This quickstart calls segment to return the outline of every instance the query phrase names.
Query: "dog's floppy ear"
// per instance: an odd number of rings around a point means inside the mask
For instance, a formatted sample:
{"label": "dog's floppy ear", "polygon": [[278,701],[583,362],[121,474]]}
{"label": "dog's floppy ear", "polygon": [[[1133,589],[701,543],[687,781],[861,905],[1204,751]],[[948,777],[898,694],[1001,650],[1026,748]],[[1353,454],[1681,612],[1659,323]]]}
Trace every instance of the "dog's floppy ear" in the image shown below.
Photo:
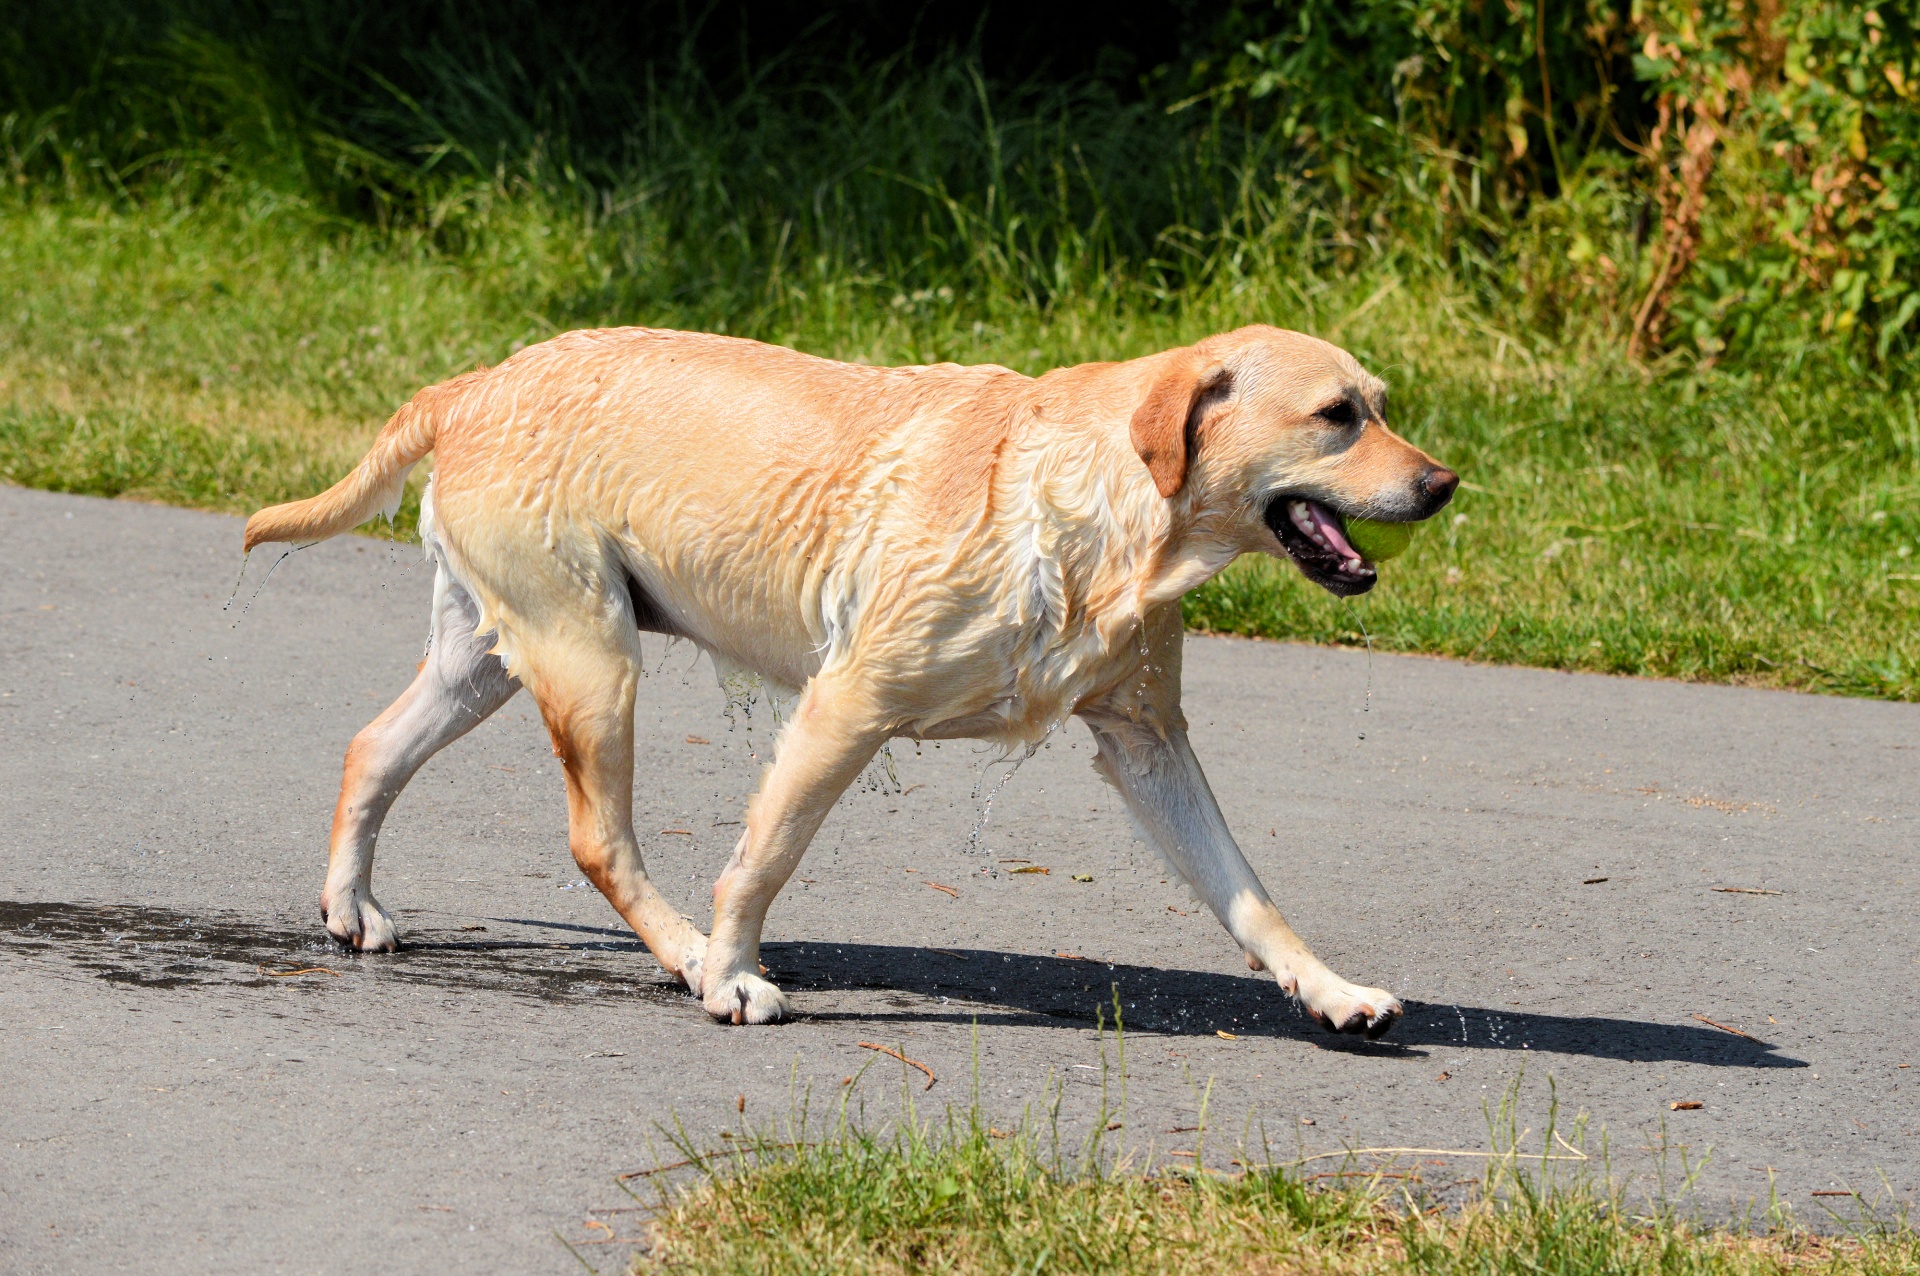
{"label": "dog's floppy ear", "polygon": [[1231,386],[1231,375],[1225,366],[1202,359],[1191,351],[1187,357],[1173,362],[1159,377],[1132,418],[1130,432],[1132,444],[1146,466],[1162,498],[1172,498],[1184,484],[1194,444],[1194,433],[1209,401]]}

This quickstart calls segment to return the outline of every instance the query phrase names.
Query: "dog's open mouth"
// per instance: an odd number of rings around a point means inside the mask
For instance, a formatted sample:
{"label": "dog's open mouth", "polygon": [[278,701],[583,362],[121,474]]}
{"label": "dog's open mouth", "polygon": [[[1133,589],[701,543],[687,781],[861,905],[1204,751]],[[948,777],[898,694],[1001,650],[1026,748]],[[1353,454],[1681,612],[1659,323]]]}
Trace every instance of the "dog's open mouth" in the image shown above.
{"label": "dog's open mouth", "polygon": [[1377,583],[1376,569],[1348,542],[1340,516],[1314,500],[1283,495],[1273,499],[1266,508],[1265,521],[1306,577],[1337,596],[1346,597],[1365,593]]}

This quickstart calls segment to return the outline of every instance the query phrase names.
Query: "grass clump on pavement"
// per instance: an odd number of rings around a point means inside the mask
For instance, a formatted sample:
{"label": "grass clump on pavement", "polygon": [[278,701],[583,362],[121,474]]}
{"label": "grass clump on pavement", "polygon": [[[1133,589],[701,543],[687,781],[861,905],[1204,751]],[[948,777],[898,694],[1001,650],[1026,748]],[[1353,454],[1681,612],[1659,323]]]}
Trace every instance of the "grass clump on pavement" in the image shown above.
{"label": "grass clump on pavement", "polygon": [[[1920,1241],[1904,1227],[1854,1226],[1841,1240],[1784,1227],[1734,1230],[1691,1224],[1670,1208],[1637,1211],[1586,1181],[1561,1182],[1508,1158],[1481,1174],[1428,1158],[1373,1172],[1347,1167],[1313,1178],[1297,1170],[1205,1172],[1186,1161],[1159,1171],[1126,1165],[1065,1170],[1028,1130],[1003,1134],[976,1120],[958,1120],[937,1135],[918,1127],[890,1139],[849,1131],[814,1147],[756,1143],[741,1170],[719,1170],[686,1190],[666,1192],[647,1229],[633,1272],[744,1273],[1104,1273],[1326,1272],[1541,1276],[1770,1276],[1791,1271],[1851,1276],[1907,1276],[1920,1271]],[[1460,1172],[1474,1177],[1465,1194],[1443,1191]]]}

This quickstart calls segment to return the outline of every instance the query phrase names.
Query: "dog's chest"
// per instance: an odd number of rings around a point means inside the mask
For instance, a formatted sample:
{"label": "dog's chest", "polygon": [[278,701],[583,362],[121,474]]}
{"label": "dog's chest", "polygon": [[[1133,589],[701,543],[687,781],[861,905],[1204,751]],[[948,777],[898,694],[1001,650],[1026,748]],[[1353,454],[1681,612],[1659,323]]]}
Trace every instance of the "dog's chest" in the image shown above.
{"label": "dog's chest", "polygon": [[1144,686],[1154,676],[1136,625],[1124,627],[1118,641],[1104,640],[1094,625],[1074,625],[1038,639],[1027,627],[1007,627],[977,646],[967,659],[926,669],[926,689],[943,693],[921,701],[906,733],[927,738],[973,738],[1011,746],[1036,744],[1046,739],[1088,702],[1108,698],[1134,681]]}

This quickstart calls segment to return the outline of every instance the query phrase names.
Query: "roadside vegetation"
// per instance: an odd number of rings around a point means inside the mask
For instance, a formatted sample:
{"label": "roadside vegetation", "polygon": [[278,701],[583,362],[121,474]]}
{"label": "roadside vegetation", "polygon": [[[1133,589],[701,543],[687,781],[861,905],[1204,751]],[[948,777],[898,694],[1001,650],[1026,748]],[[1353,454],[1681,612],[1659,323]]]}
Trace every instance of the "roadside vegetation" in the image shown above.
{"label": "roadside vegetation", "polygon": [[351,465],[391,409],[422,386],[574,326],[635,323],[726,331],[867,362],[995,361],[1032,373],[1066,362],[1128,357],[1254,320],[1305,329],[1346,345],[1390,382],[1395,426],[1464,473],[1462,493],[1363,601],[1334,603],[1278,563],[1244,562],[1190,600],[1190,621],[1215,630],[1535,665],[1920,698],[1920,118],[1912,5],[1732,4],[1211,3],[1186,6],[1177,33],[1120,6],[1115,45],[1066,65],[1028,57],[1002,28],[924,24],[887,43],[884,9],[848,2],[754,38],[742,10],[550,5],[286,5],[82,2],[32,8],[0,45],[0,479],[31,486],[240,511],[319,490]]}
{"label": "roadside vegetation", "polygon": [[1274,1146],[1264,1134],[1224,1149],[1204,1130],[1142,1139],[1117,1120],[1100,1127],[1085,1146],[1062,1148],[1056,1108],[1013,1129],[996,1129],[975,1107],[929,1123],[907,1114],[891,1132],[876,1135],[842,1114],[819,1141],[742,1130],[705,1155],[683,1146],[675,1183],[630,1176],[633,1205],[596,1214],[565,1242],[589,1269],[612,1270],[607,1260],[629,1262],[632,1273],[848,1274],[930,1272],[985,1276],[989,1273],[1358,1273],[1415,1276],[1777,1276],[1797,1272],[1852,1276],[1911,1276],[1920,1270],[1920,1243],[1902,1216],[1838,1191],[1799,1210],[1780,1200],[1761,1200],[1735,1216],[1692,1200],[1688,1166],[1673,1166],[1673,1180],[1634,1184],[1608,1177],[1603,1150],[1581,1125],[1537,1136],[1512,1126],[1513,1091],[1489,1123],[1497,1135],[1492,1153],[1424,1149],[1367,1149],[1313,1156]]}

